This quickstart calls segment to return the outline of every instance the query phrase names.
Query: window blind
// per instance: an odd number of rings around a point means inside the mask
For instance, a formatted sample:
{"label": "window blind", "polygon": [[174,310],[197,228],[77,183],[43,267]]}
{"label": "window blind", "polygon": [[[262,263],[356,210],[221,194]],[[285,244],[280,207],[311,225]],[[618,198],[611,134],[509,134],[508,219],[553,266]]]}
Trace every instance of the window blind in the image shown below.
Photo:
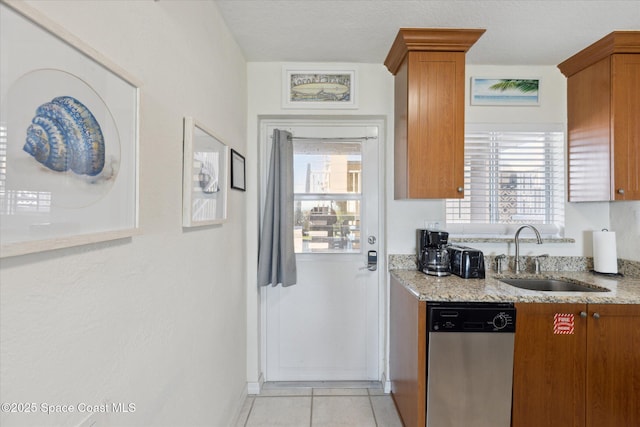
{"label": "window blind", "polygon": [[[447,199],[446,204],[446,224],[487,224],[487,230],[497,229],[490,224],[529,224],[550,225],[549,230],[562,230],[564,226],[564,132],[556,125],[545,126],[542,130],[520,129],[507,129],[489,126],[468,125],[465,136],[464,185],[465,199]],[[474,226],[474,231],[482,230],[482,227]]]}

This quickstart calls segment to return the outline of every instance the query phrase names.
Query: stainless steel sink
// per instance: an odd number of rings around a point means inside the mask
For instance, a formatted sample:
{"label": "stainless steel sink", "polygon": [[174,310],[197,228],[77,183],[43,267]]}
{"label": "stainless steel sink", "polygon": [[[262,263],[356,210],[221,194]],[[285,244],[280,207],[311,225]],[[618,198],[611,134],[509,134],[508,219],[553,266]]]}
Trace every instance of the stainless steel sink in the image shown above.
{"label": "stainless steel sink", "polygon": [[518,279],[508,278],[499,279],[499,280],[512,286],[524,289],[540,291],[571,292],[608,292],[608,289],[596,287],[587,286],[572,282],[560,279],[536,278],[522,278]]}

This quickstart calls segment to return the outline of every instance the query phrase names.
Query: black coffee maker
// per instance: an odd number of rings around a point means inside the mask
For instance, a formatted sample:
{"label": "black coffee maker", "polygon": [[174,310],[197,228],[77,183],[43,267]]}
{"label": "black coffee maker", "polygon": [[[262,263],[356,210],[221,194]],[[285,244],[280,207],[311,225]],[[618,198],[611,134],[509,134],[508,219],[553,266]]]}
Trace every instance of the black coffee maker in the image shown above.
{"label": "black coffee maker", "polygon": [[424,229],[417,229],[417,245],[416,245],[418,261],[418,269],[428,275],[441,276],[445,276],[450,275],[450,255],[447,249],[448,243],[448,233],[444,231],[440,231]]}

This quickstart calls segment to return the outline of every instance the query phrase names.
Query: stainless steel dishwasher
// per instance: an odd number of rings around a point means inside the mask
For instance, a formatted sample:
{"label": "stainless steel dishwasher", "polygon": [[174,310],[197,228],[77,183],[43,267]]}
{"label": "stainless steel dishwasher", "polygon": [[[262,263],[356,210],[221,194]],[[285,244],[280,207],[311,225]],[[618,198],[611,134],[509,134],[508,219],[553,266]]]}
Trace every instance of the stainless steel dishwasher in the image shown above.
{"label": "stainless steel dishwasher", "polygon": [[428,326],[426,427],[510,427],[511,418],[514,337],[516,317],[515,307],[510,303],[429,303]]}

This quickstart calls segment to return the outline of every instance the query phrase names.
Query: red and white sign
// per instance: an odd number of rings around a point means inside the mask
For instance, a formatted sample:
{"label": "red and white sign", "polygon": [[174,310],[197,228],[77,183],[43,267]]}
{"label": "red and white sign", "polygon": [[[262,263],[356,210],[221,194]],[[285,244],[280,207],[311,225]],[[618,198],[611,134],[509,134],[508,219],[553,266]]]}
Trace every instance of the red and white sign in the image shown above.
{"label": "red and white sign", "polygon": [[554,316],[554,321],[553,334],[574,334],[574,314],[556,313]]}

